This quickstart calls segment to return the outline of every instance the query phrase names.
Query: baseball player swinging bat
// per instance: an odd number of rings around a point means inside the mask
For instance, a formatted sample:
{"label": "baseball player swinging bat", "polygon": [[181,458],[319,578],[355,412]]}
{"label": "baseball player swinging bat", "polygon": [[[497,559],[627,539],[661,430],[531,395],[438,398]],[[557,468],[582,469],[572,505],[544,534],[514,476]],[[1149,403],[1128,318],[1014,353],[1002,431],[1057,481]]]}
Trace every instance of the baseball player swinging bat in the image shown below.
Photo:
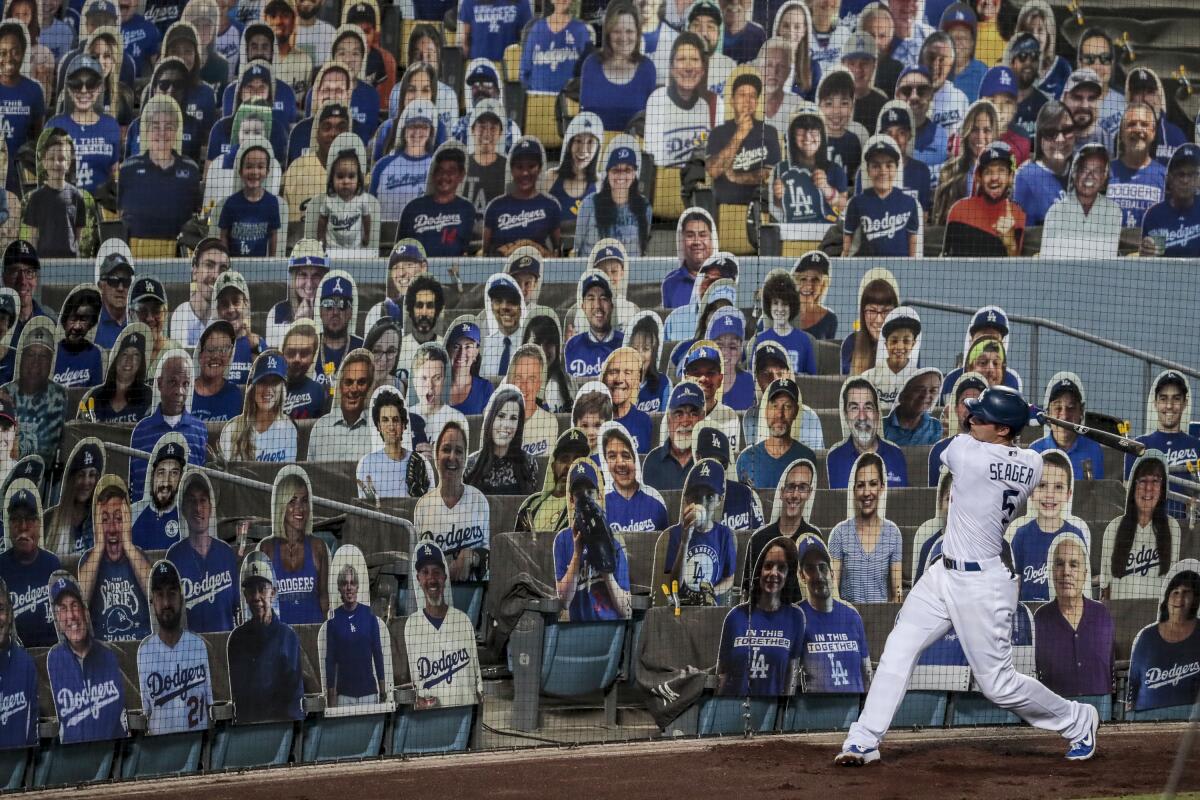
{"label": "baseball player swinging bat", "polygon": [[1039,410],[1034,417],[1043,425],[1051,425],[1064,428],[1091,439],[1102,445],[1119,450],[1137,457],[1141,456],[1146,451],[1146,445],[1135,440],[1083,425],[1052,417]]}

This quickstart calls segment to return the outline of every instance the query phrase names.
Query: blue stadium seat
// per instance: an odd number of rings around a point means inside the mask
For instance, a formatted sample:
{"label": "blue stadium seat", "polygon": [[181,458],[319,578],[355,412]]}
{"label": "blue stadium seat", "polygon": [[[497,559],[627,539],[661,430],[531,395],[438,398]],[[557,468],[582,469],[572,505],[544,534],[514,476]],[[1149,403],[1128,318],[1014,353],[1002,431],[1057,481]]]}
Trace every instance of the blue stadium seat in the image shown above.
{"label": "blue stadium seat", "polygon": [[782,726],[784,732],[828,730],[846,730],[858,718],[861,702],[861,694],[839,694],[805,693],[792,697],[784,715]]}
{"label": "blue stadium seat", "polygon": [[107,780],[111,775],[116,746],[114,740],[65,745],[56,740],[36,753],[32,785],[36,788],[75,784]]}
{"label": "blue stadium seat", "polygon": [[1102,722],[1113,720],[1114,704],[1111,694],[1104,695],[1082,696],[1070,698],[1078,702],[1089,704],[1096,708],[1100,716]]}
{"label": "blue stadium seat", "polygon": [[1019,725],[1023,721],[1013,712],[998,707],[980,693],[972,692],[968,693],[955,693],[949,722],[951,726]]}
{"label": "blue stadium seat", "polygon": [[7,791],[21,788],[24,783],[30,755],[30,749],[15,749],[0,752],[0,791]]}
{"label": "blue stadium seat", "polygon": [[482,611],[484,594],[488,583],[477,581],[452,582],[452,594],[454,607],[466,614],[471,621],[473,627],[478,631]]}
{"label": "blue stadium seat", "polygon": [[1126,721],[1170,721],[1189,720],[1191,713],[1192,705],[1180,705],[1139,711],[1129,711],[1126,715]]}
{"label": "blue stadium seat", "polygon": [[948,702],[947,692],[923,690],[908,690],[892,722],[892,728],[909,727],[939,727],[944,724]]}
{"label": "blue stadium seat", "polygon": [[447,707],[416,711],[409,707],[402,708],[395,716],[390,754],[410,755],[466,751],[469,744],[472,725],[476,706]]}
{"label": "blue stadium seat", "polygon": [[619,669],[626,628],[624,621],[548,625],[545,632],[542,663],[542,690],[545,694],[561,697],[574,697],[609,688],[616,679]]}
{"label": "blue stadium seat", "polygon": [[204,740],[204,733],[183,733],[154,736],[138,735],[128,743],[121,765],[121,777],[128,779],[133,778],[191,773],[199,770]]}
{"label": "blue stadium seat", "polygon": [[213,770],[264,766],[275,766],[287,764],[295,734],[295,723],[288,721],[247,725],[224,725],[217,729],[212,748],[210,765]]}
{"label": "blue stadium seat", "polygon": [[[699,720],[699,731],[700,735],[719,734],[742,734],[745,730],[746,698],[734,697],[715,697],[709,696],[702,701]],[[748,698],[750,723],[752,730],[756,732],[766,732],[774,729],[777,712],[777,702],[776,698],[760,697]]]}
{"label": "blue stadium seat", "polygon": [[387,713],[335,717],[323,717],[305,724],[302,757],[304,762],[313,762],[368,758],[380,755]]}

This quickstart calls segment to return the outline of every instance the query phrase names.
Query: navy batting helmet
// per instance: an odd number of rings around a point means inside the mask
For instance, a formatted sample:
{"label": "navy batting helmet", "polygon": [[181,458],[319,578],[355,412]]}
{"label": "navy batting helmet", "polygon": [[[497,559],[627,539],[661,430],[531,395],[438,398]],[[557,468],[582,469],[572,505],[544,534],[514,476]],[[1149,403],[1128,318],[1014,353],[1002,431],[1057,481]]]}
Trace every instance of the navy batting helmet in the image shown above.
{"label": "navy batting helmet", "polygon": [[1029,421],[1029,406],[1018,391],[1006,386],[1000,385],[988,388],[979,397],[967,399],[964,404],[970,416],[991,423],[1008,427],[1013,437],[1019,435]]}

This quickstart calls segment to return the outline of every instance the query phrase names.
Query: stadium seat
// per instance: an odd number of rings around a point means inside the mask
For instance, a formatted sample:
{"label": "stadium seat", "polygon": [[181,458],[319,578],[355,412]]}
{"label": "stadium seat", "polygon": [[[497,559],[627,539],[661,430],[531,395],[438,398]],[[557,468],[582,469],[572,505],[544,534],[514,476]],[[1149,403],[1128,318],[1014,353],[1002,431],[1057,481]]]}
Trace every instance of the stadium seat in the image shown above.
{"label": "stadium seat", "polygon": [[677,167],[656,167],[654,190],[652,200],[652,211],[655,219],[674,222],[680,218],[685,210],[682,198],[681,170]]}
{"label": "stadium seat", "polygon": [[783,732],[834,730],[846,730],[858,718],[862,697],[858,694],[841,694],[801,693],[791,698],[782,720],[782,728]]}
{"label": "stadium seat", "polygon": [[945,724],[949,697],[948,693],[954,691],[964,691],[969,687],[970,667],[919,665],[914,670],[909,682],[909,687],[893,721],[893,727],[939,727]]}
{"label": "stadium seat", "polygon": [[380,755],[387,713],[333,717],[323,716],[306,723],[303,734],[302,759],[306,762],[318,762],[368,758]]}
{"label": "stadium seat", "polygon": [[211,751],[210,767],[214,770],[284,765],[288,762],[295,736],[296,723],[289,721],[239,726],[226,724],[217,728]]}
{"label": "stadium seat", "polygon": [[562,137],[558,129],[555,113],[556,96],[544,94],[530,94],[526,93],[525,98],[523,118],[521,122],[521,131],[527,135],[536,137],[548,148],[557,148],[562,146]]}
{"label": "stadium seat", "polygon": [[185,774],[197,771],[200,767],[205,733],[183,733],[155,736],[137,735],[126,746],[120,765],[121,778],[133,778]]}
{"label": "stadium seat", "polygon": [[[972,677],[971,687],[972,691],[964,693],[954,693],[950,713],[949,725],[955,726],[1002,725],[1019,724],[1023,721],[1013,712],[998,707],[980,693],[976,682]],[[1013,661],[1018,672],[1029,675],[1036,675],[1035,648],[1031,645],[1013,647]]]}
{"label": "stadium seat", "polygon": [[1137,711],[1133,710],[1126,712],[1125,720],[1134,722],[1143,721],[1184,721],[1190,719],[1193,707],[1189,704]]}
{"label": "stadium seat", "polygon": [[723,734],[743,734],[748,726],[751,731],[761,733],[772,730],[775,726],[778,704],[774,697],[721,697],[709,696],[702,701],[699,716],[699,731],[700,735]]}
{"label": "stadium seat", "polygon": [[403,706],[394,719],[390,754],[414,755],[465,751],[469,745],[476,706],[468,706],[429,709],[417,711],[410,706]]}
{"label": "stadium seat", "polygon": [[64,745],[55,739],[36,752],[32,784],[35,789],[100,781],[108,779],[112,771],[116,745],[114,741],[103,741]]}
{"label": "stadium seat", "polygon": [[471,621],[473,626],[478,630],[480,623],[484,596],[487,586],[487,582],[472,581],[452,582],[453,606],[466,614]]}
{"label": "stadium seat", "polygon": [[140,259],[150,259],[173,258],[177,255],[178,247],[177,241],[173,239],[150,239],[133,237],[129,241],[131,251],[134,257]]}
{"label": "stadium seat", "polygon": [[8,791],[21,788],[24,784],[31,753],[29,749],[17,749],[0,752],[0,791]]}
{"label": "stadium seat", "polygon": [[1103,723],[1113,719],[1114,706],[1112,694],[1101,695],[1083,696],[1071,698],[1075,701],[1088,704],[1096,708]]}
{"label": "stadium seat", "polygon": [[756,252],[747,235],[746,224],[748,209],[748,205],[728,204],[721,204],[718,208],[718,218],[717,222],[721,249],[739,256],[751,255]]}

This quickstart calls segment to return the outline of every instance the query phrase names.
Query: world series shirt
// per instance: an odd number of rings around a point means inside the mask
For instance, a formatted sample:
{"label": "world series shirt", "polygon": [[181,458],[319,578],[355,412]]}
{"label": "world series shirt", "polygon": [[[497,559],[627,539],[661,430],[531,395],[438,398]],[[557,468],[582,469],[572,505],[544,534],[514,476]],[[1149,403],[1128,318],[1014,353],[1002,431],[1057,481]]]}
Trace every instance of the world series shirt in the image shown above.
{"label": "world series shirt", "polygon": [[716,670],[721,681],[717,694],[728,696],[779,696],[787,692],[790,676],[790,662],[803,658],[806,622],[804,612],[796,605],[784,604],[772,612],[743,603],[730,610],[724,622]]}
{"label": "world series shirt", "polygon": [[102,553],[99,557],[95,586],[88,604],[96,638],[102,641],[139,641],[150,634],[149,603],[127,555],[114,562]]}
{"label": "world series shirt", "polygon": [[151,735],[202,730],[208,728],[208,708],[212,701],[211,674],[207,650],[203,640],[195,634],[185,630],[174,647],[168,646],[157,634],[146,638],[139,647],[137,656],[139,680],[143,711],[148,720],[148,730]]}
{"label": "world series shirt", "polygon": [[870,659],[865,630],[860,615],[853,607],[835,599],[830,612],[818,611],[806,600],[798,604],[805,618],[804,641],[804,671],[806,692],[829,693],[861,693],[865,691],[862,665]]}
{"label": "world series shirt", "polygon": [[124,704],[124,679],[115,654],[99,642],[93,641],[86,655],[80,660],[66,643],[57,644],[50,650],[47,660],[47,668],[55,710],[58,717],[60,736],[62,744],[119,739],[127,736],[127,725]]}

